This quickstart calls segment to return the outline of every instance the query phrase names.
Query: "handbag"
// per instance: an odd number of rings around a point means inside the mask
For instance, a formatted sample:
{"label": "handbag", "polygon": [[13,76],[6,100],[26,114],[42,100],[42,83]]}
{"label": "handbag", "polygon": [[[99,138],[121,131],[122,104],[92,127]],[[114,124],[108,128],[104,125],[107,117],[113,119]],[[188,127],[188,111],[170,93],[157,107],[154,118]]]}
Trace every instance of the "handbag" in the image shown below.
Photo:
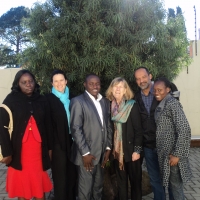
{"label": "handbag", "polygon": [[[0,107],[2,107],[8,112],[10,120],[8,126],[4,126],[4,128],[8,129],[8,133],[9,133],[11,139],[13,128],[13,120],[12,113],[8,106],[4,105],[6,104],[1,104]],[[0,146],[0,162],[3,158],[3,157],[1,149],[1,144]]]}

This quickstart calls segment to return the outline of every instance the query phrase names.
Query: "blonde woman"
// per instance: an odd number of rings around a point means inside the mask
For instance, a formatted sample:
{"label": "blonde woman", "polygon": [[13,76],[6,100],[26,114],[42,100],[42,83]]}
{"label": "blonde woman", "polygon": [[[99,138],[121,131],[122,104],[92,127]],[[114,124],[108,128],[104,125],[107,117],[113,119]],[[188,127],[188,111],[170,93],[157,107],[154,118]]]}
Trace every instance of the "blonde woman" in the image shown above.
{"label": "blonde woman", "polygon": [[141,159],[140,154],[142,150],[142,137],[143,139],[141,121],[139,110],[136,102],[132,99],[134,95],[125,79],[120,77],[116,77],[111,83],[109,87],[106,92],[106,96],[111,102],[111,114],[112,120],[114,124],[114,135],[113,148],[112,153],[114,157],[114,164],[116,172],[117,177],[118,189],[118,199],[121,200],[128,199],[128,179],[130,180],[131,188],[131,200],[142,200],[142,195],[141,182],[142,178]]}

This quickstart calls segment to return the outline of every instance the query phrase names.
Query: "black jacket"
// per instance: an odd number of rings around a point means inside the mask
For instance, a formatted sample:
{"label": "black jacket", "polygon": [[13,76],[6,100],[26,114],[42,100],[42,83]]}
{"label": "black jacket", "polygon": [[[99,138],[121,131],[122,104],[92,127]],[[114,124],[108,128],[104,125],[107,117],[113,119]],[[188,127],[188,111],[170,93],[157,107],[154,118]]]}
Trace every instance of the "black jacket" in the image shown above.
{"label": "black jacket", "polygon": [[14,169],[22,170],[21,159],[21,155],[22,141],[25,131],[28,122],[31,115],[33,115],[38,127],[41,136],[42,142],[42,158],[43,170],[46,170],[50,168],[50,160],[48,150],[52,150],[52,138],[53,140],[52,133],[51,122],[49,106],[47,99],[43,96],[38,93],[34,93],[30,98],[24,94],[20,92],[11,92],[5,99],[3,102],[5,104],[10,108],[13,115],[13,131],[11,141],[10,140],[8,132],[3,126],[8,125],[9,121],[9,117],[7,112],[2,108],[0,108],[0,139],[2,151],[4,157],[12,155],[12,160],[10,164]]}
{"label": "black jacket", "polygon": [[140,114],[139,109],[137,103],[135,103],[132,108],[126,123],[123,123],[122,126],[122,136],[123,146],[124,158],[125,162],[130,162],[132,159],[132,153],[135,152],[135,148],[140,147],[142,147],[143,141],[143,132],[142,127]]}
{"label": "black jacket", "polygon": [[52,93],[51,93],[47,95],[47,98],[49,102],[51,114],[52,121],[53,131],[54,144],[59,144],[61,149],[66,152],[67,152],[68,157],[70,160],[70,150],[72,143],[72,138],[70,133],[69,135],[69,129],[67,115],[63,104],[58,97],[57,97]]}
{"label": "black jacket", "polygon": [[141,94],[141,93],[140,89],[135,95],[135,97],[134,97],[137,103],[138,103],[140,115],[141,116],[143,132],[144,139],[143,140],[143,146],[151,149],[156,148],[156,125],[154,117],[154,113],[156,108],[159,103],[154,97],[153,100],[150,110],[150,114],[148,114],[148,113],[143,102]]}

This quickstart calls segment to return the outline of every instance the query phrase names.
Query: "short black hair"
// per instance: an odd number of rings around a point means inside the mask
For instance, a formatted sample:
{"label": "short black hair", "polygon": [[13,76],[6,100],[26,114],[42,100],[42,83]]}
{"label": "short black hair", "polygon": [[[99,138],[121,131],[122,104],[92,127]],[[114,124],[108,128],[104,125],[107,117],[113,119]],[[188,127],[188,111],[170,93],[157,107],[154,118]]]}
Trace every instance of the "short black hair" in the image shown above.
{"label": "short black hair", "polygon": [[11,92],[20,92],[21,90],[19,86],[19,81],[22,75],[27,74],[29,74],[32,78],[34,81],[35,85],[34,92],[39,92],[39,87],[40,87],[36,81],[35,77],[29,70],[23,69],[19,71],[18,71],[15,76],[14,80],[12,84],[11,90],[13,91]]}
{"label": "short black hair", "polygon": [[[176,85],[168,80],[166,77],[159,77],[155,79],[154,83],[159,82],[163,82],[166,87],[170,88],[172,94],[174,93],[172,92],[178,91],[178,89]],[[179,100],[179,97],[174,97],[178,100]]]}
{"label": "short black hair", "polygon": [[89,73],[91,74],[86,75],[85,80],[86,83],[88,79],[88,78],[92,76],[94,76],[98,78],[99,78],[100,81],[100,77],[94,73]]}
{"label": "short black hair", "polygon": [[64,77],[66,81],[67,79],[67,77],[65,73],[63,73],[65,72],[59,69],[55,69],[57,70],[54,70],[51,74],[50,80],[52,84],[54,75],[58,74],[62,74]]}
{"label": "short black hair", "polygon": [[150,72],[145,66],[141,66],[137,68],[134,70],[134,75],[135,77],[135,72],[140,69],[144,69],[147,73],[149,76]]}
{"label": "short black hair", "polygon": [[165,77],[157,77],[154,82],[154,83],[159,82],[163,82],[165,86],[171,89],[171,82]]}

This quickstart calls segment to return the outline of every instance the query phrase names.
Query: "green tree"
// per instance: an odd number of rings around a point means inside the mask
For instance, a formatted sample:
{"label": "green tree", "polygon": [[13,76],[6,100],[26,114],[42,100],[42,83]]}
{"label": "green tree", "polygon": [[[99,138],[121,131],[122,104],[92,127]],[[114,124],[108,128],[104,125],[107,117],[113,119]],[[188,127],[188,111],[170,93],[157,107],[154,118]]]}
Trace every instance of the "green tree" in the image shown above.
{"label": "green tree", "polygon": [[16,57],[15,53],[12,49],[5,45],[2,45],[1,43],[0,48],[0,66],[5,66],[10,67],[15,65],[16,61]]}
{"label": "green tree", "polygon": [[174,9],[170,8],[168,10],[168,18],[172,17],[175,18],[175,13]]}
{"label": "green tree", "polygon": [[188,43],[184,26],[184,19],[182,15],[166,18],[167,14],[161,0],[71,0],[50,0],[43,4],[36,4],[32,11],[29,23],[30,32],[34,45],[26,50],[23,56],[25,65],[36,75],[44,91],[48,91],[50,88],[49,79],[51,71],[56,68],[64,70],[68,77],[71,90],[76,91],[77,94],[83,89],[82,84],[86,74],[92,72],[100,75],[103,85],[103,89],[107,88],[109,83],[114,77],[123,76],[134,86],[134,80],[133,73],[135,68],[142,65],[147,66],[155,77],[161,74],[168,76],[171,80],[177,76],[182,67],[189,63],[189,57],[186,52]]}
{"label": "green tree", "polygon": [[4,43],[8,44],[10,46],[15,49],[16,54],[18,54],[22,48],[22,47],[28,40],[27,36],[28,32],[27,28],[24,26],[22,22],[24,18],[28,18],[29,16],[29,9],[22,6],[14,8],[12,8],[7,12],[0,17],[0,37]]}

